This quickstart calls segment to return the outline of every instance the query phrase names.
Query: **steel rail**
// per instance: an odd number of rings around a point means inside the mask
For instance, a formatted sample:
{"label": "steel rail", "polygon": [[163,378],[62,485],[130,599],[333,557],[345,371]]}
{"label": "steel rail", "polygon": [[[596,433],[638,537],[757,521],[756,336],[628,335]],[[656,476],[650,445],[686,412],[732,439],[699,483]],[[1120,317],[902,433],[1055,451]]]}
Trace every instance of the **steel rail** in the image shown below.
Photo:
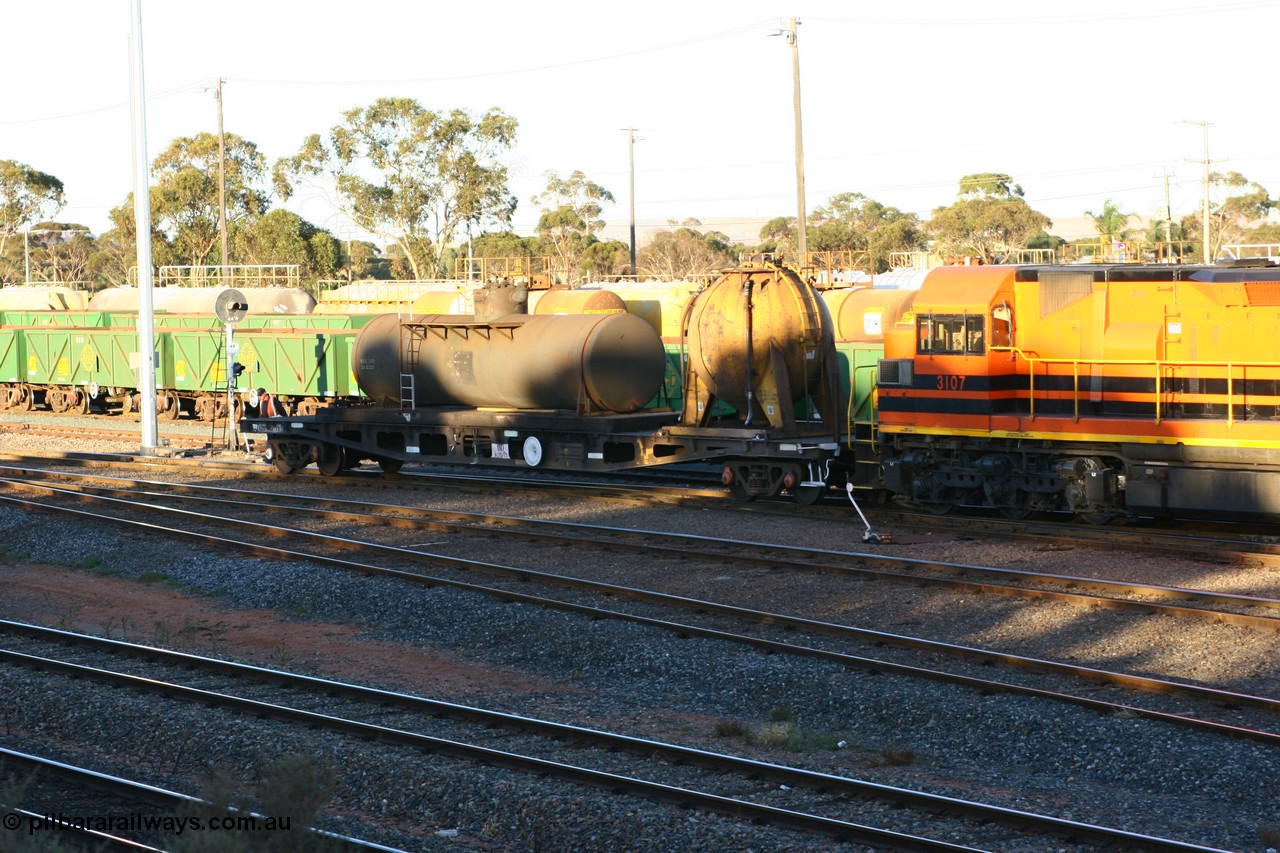
{"label": "steel rail", "polygon": [[[1270,744],[1280,744],[1280,734],[1013,683],[987,679],[718,630],[456,580],[240,540],[0,495],[0,501],[40,510],[51,510],[83,517],[88,521],[110,523],[277,558],[306,560],[358,572],[431,586],[443,586],[491,595],[501,599],[668,630],[683,636],[725,640],[769,651],[816,657],[876,674],[890,672],[967,686],[982,692],[1001,692],[1049,699],[1091,708],[1106,713],[1123,713]],[[106,498],[95,498],[99,501],[250,528],[276,536],[292,536],[327,541],[334,545],[446,565],[457,569],[494,573],[522,581],[537,580],[556,585],[685,608],[700,613],[713,613],[783,628],[795,628],[914,650],[934,652],[987,665],[998,665],[1098,682],[1138,691],[1180,695],[1231,708],[1249,707],[1274,712],[1280,710],[1280,700],[1174,681],[1145,677],[859,628],[633,588],[572,578],[534,570],[439,555],[303,531]],[[40,487],[57,494],[58,489]]]}
{"label": "steel rail", "polygon": [[[0,746],[0,767],[12,765],[29,771],[62,779],[81,786],[93,787],[130,800],[145,802],[168,809],[214,805],[201,798],[36,755]],[[409,853],[403,850],[308,826],[307,831],[347,849],[380,853]],[[119,839],[93,832],[94,840],[107,842],[127,850],[156,850],[126,839]],[[261,819],[267,817],[254,812],[228,807],[226,812]],[[45,821],[49,816],[27,811],[26,815]]]}
{"label": "steel rail", "polygon": [[[730,817],[848,841],[888,845],[890,849],[913,851],[966,851],[976,853],[976,848],[939,841],[808,813],[791,810],[545,759],[292,707],[105,669],[0,649],[0,659],[23,666],[56,671],[63,674],[161,694],[206,705],[221,706],[275,720],[345,734],[524,773],[548,776],[610,791],[622,791],[682,807],[693,807]],[[1193,845],[1150,849],[1201,850]]]}
{"label": "steel rail", "polygon": [[[916,585],[924,583],[975,593],[1054,601],[1078,607],[1170,615],[1280,633],[1280,617],[1163,603],[1169,600],[1195,600],[1207,605],[1263,608],[1280,614],[1280,599],[1157,585],[1144,585],[1073,576],[844,551],[596,525],[363,502],[189,484],[176,484],[0,466],[0,470],[23,478],[3,477],[0,481],[18,486],[32,482],[71,478],[129,484],[129,488],[58,483],[60,489],[103,496],[115,495],[206,503],[277,513],[311,513],[354,522],[474,531],[492,535],[496,529],[461,522],[491,523],[503,528],[516,528],[524,538],[572,544],[584,544],[682,558],[694,556],[715,561],[849,576]],[[984,575],[1028,583],[1044,583],[1059,587],[1092,587],[1113,595],[1060,591],[968,580],[963,577]],[[624,542],[551,531],[575,530],[644,541]],[[854,560],[888,568],[874,568],[813,561],[817,558]],[[711,545],[737,548],[732,554],[685,546]],[[336,508],[353,507],[406,514],[414,518]],[[243,500],[222,495],[253,495],[273,502]],[[777,552],[785,557],[752,554],[743,549]],[[1155,600],[1112,597],[1123,594],[1147,596]],[[940,577],[922,572],[947,572],[961,577]],[[150,487],[164,487],[164,492],[153,491]],[[919,571],[892,571],[892,567]],[[674,544],[656,544],[661,539]]]}
{"label": "steel rail", "polygon": [[[729,771],[784,784],[926,810],[1050,834],[1069,840],[1134,845],[1131,849],[1202,849],[1196,846],[1184,847],[1181,842],[1054,817],[770,763],[673,744],[548,721],[304,675],[42,627],[0,620],[0,630],[40,639],[161,660],[177,666],[224,672],[235,676],[275,682],[289,687],[398,707],[411,711],[524,731],[556,739],[568,739],[646,757],[697,765],[714,771]],[[2,658],[22,653],[0,650]],[[16,662],[32,664],[24,658],[11,658]],[[45,659],[32,655],[41,666]]]}

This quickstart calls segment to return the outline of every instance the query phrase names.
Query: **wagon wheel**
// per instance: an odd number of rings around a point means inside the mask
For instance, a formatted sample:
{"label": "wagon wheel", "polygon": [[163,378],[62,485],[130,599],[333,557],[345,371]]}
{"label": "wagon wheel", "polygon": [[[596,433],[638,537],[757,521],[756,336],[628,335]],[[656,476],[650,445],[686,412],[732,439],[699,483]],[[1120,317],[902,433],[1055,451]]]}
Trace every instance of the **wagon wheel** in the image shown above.
{"label": "wagon wheel", "polygon": [[34,393],[30,386],[23,385],[18,387],[21,395],[19,402],[15,404],[15,408],[21,411],[31,411],[34,407]]}
{"label": "wagon wheel", "polygon": [[1100,511],[1098,512],[1084,512],[1078,513],[1078,517],[1083,521],[1092,525],[1105,525],[1110,523],[1117,517],[1116,513],[1108,511]]}
{"label": "wagon wheel", "polygon": [[734,500],[743,503],[753,501],[755,496],[750,493],[746,484],[739,477],[734,477],[729,484],[729,491]]}
{"label": "wagon wheel", "polygon": [[76,392],[75,402],[72,407],[77,414],[86,415],[90,413],[92,399],[87,390],[82,388]]}
{"label": "wagon wheel", "polygon": [[316,464],[321,474],[327,477],[335,476],[344,468],[345,454],[344,449],[332,444],[324,443],[320,447]]}
{"label": "wagon wheel", "polygon": [[393,474],[398,472],[401,468],[403,464],[403,460],[394,459],[386,457],[376,457],[376,461],[384,473]]}
{"label": "wagon wheel", "polygon": [[131,413],[134,408],[134,395],[131,393],[125,393],[121,399],[121,413],[122,415]]}
{"label": "wagon wheel", "polygon": [[158,416],[166,420],[177,420],[181,413],[181,403],[180,398],[172,394],[162,393],[157,395],[157,405],[156,407]]}

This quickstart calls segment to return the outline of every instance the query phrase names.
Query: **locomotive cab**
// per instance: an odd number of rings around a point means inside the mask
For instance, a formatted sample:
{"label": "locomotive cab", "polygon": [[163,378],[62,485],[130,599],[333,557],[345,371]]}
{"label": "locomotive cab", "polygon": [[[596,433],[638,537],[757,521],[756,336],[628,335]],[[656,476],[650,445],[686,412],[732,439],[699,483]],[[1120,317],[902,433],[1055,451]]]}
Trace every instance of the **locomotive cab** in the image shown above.
{"label": "locomotive cab", "polygon": [[925,429],[950,431],[991,430],[996,420],[1015,411],[1017,366],[1012,349],[1014,289],[1011,267],[980,266],[947,270],[947,277],[926,276],[911,311],[904,314],[885,335],[885,358],[881,361],[879,375],[879,427],[885,432]]}

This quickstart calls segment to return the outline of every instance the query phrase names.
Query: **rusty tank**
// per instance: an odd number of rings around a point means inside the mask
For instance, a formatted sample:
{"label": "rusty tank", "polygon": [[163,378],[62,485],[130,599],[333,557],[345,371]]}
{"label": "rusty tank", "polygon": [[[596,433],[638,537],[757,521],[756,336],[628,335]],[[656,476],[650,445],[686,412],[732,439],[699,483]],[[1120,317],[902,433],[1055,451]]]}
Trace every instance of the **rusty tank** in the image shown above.
{"label": "rusty tank", "polygon": [[[412,390],[414,406],[450,405],[527,410],[570,410],[585,414],[601,412],[624,413],[637,411],[655,396],[663,380],[666,356],[658,333],[642,319],[626,313],[598,314],[530,315],[522,311],[528,298],[523,286],[500,285],[475,291],[475,315],[424,315],[410,320],[387,314],[370,321],[361,331],[353,347],[352,366],[359,385],[367,396],[382,404],[404,404],[403,396]],[[402,383],[401,374],[412,377],[411,387]]]}
{"label": "rusty tank", "polygon": [[530,301],[531,313],[541,315],[568,314],[614,314],[627,312],[627,305],[619,295],[606,290],[559,288],[553,288],[548,290],[530,293]]}
{"label": "rusty tank", "polygon": [[697,382],[686,383],[685,422],[703,415],[693,409],[709,410],[711,399],[736,408],[746,425],[793,427],[792,412],[797,403],[830,379],[830,367],[834,362],[833,326],[829,311],[816,290],[795,272],[782,266],[762,265],[730,270],[695,297],[688,314],[687,343],[690,367]]}

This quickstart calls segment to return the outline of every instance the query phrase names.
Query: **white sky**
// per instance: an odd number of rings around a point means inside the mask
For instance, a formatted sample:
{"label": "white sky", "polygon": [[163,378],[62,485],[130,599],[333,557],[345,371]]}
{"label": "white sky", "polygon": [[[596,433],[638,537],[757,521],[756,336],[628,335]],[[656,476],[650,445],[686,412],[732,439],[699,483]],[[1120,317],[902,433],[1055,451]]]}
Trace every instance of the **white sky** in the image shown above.
{"label": "white sky", "polygon": [[[791,57],[785,39],[768,37],[787,18],[798,17],[808,210],[838,193],[855,191],[922,217],[954,200],[959,176],[992,170],[1012,175],[1033,207],[1055,219],[1075,218],[1113,198],[1129,213],[1153,214],[1163,200],[1162,173],[1168,169],[1175,216],[1199,210],[1203,129],[1183,121],[1209,121],[1209,152],[1216,170],[1235,170],[1280,196],[1280,150],[1276,138],[1274,42],[1280,30],[1280,0],[1065,0],[1055,3],[988,0],[793,0],[788,4],[750,0],[649,0],[645,2],[341,0],[142,0],[149,154],[152,159],[176,137],[217,130],[212,80],[224,77],[225,129],[256,143],[270,161],[295,153],[307,134],[328,132],[344,110],[387,96],[411,97],[433,110],[501,108],[520,124],[510,164],[518,232],[531,233],[539,212],[529,200],[545,186],[544,172],[581,170],[616,196],[604,212],[612,233],[625,234],[629,211],[627,126],[638,128],[635,156],[636,216],[641,227],[691,217],[719,222],[796,214]],[[63,180],[69,205],[57,216],[101,232],[132,187],[129,61],[130,0],[5,3],[5,79],[0,106],[0,158],[21,161]],[[342,238],[355,232],[318,194],[304,192],[287,206]]]}

